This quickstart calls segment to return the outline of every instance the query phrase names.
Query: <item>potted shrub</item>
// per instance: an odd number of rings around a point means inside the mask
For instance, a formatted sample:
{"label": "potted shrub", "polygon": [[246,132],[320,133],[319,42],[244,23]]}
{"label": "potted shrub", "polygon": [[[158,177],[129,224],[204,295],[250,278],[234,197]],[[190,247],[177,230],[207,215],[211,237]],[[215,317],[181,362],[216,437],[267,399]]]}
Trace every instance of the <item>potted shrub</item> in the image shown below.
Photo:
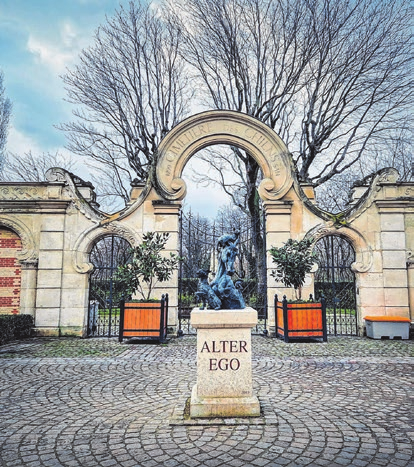
{"label": "potted shrub", "polygon": [[[116,274],[117,278],[123,285],[127,301],[122,300],[120,310],[120,326],[119,339],[121,343],[124,337],[137,337],[156,338],[162,341],[166,337],[168,320],[168,294],[162,295],[161,299],[154,298],[152,294],[156,284],[170,279],[174,270],[176,270],[181,259],[171,252],[169,256],[163,256],[161,253],[164,249],[169,237],[169,233],[159,233],[149,232],[144,234],[142,243],[136,247],[132,249],[132,258],[129,263],[119,266]],[[139,299],[131,300],[138,295]]]}
{"label": "potted shrub", "polygon": [[314,303],[311,294],[309,302],[302,300],[302,290],[305,280],[306,274],[310,272],[316,259],[312,249],[313,239],[296,240],[289,239],[281,248],[272,247],[269,251],[273,261],[276,265],[276,269],[271,272],[271,276],[280,281],[287,287],[294,287],[296,300],[288,302],[285,295],[281,302],[275,294],[275,337],[282,336],[287,343],[290,339],[321,338],[326,342],[327,338],[326,317],[326,306],[323,297],[320,303]]}

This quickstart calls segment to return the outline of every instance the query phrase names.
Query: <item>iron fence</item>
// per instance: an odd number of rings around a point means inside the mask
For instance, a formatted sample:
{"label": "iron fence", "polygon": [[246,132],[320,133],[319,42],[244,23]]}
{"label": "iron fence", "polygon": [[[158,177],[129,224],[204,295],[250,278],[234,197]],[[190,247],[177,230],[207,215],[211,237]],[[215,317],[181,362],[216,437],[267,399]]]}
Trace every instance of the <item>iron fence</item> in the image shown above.
{"label": "iron fence", "polygon": [[125,264],[131,259],[131,245],[124,239],[115,235],[111,235],[102,238],[97,241],[93,247],[90,254],[90,261],[94,265],[94,269],[89,278],[89,302],[87,332],[88,337],[111,337],[119,335],[120,302],[124,292],[122,284],[116,278],[115,273],[119,265]]}
{"label": "iron fence", "polygon": [[322,238],[316,243],[314,252],[317,254],[318,262],[318,269],[315,275],[315,281],[314,285],[315,297],[318,301],[323,295],[326,300],[328,334],[335,335],[358,335],[358,327],[356,301],[355,275],[351,268],[352,263],[355,261],[355,253],[350,243],[342,237],[330,235]]}
{"label": "iron fence", "polygon": [[190,321],[192,309],[198,306],[196,295],[198,281],[197,276],[197,270],[203,269],[209,273],[209,282],[213,281],[217,267],[217,242],[222,235],[236,230],[240,232],[239,254],[235,264],[236,275],[233,279],[242,293],[247,306],[255,308],[258,312],[258,323],[253,332],[259,334],[267,333],[266,253],[264,217],[261,221],[258,233],[262,243],[259,248],[253,242],[253,230],[246,219],[241,219],[237,222],[212,222],[199,216],[195,216],[190,213],[182,213],[180,220],[180,255],[186,259],[180,264],[179,275],[179,300],[178,305],[179,335],[188,334],[195,334],[195,330],[191,326]]}

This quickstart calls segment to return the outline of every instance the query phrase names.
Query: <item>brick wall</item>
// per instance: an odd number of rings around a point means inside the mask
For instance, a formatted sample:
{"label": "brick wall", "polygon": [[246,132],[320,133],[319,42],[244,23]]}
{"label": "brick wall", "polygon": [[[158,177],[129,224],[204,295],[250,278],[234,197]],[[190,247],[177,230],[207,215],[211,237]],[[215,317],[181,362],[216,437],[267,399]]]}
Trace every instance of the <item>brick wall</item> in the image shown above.
{"label": "brick wall", "polygon": [[21,266],[17,259],[17,252],[22,249],[21,241],[17,234],[7,229],[1,228],[0,231],[0,314],[15,314],[19,313],[20,301],[21,275]]}

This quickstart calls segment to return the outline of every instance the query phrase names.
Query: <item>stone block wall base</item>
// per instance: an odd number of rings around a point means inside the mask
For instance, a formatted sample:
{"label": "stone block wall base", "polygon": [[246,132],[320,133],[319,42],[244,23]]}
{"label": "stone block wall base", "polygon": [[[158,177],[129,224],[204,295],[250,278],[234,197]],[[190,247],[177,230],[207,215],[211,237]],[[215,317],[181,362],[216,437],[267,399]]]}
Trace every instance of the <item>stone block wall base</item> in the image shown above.
{"label": "stone block wall base", "polygon": [[35,337],[82,337],[83,333],[83,328],[79,326],[67,326],[59,328],[57,327],[35,327],[32,332]]}
{"label": "stone block wall base", "polygon": [[62,326],[60,329],[60,336],[71,337],[83,337],[84,333],[83,327],[79,326]]}
{"label": "stone block wall base", "polygon": [[192,391],[190,403],[190,418],[209,418],[224,417],[228,418],[239,417],[256,417],[260,416],[260,404],[257,396],[245,397],[201,397],[197,396],[197,385],[195,385]]}
{"label": "stone block wall base", "polygon": [[57,327],[35,327],[32,331],[33,335],[36,337],[59,337],[59,328]]}

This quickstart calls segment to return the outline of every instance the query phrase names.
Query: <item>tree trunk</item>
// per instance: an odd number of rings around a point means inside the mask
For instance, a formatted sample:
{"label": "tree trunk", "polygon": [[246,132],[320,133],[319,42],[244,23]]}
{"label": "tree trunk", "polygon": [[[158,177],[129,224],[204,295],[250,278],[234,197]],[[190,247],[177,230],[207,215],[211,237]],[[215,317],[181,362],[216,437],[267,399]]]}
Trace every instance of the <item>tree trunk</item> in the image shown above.
{"label": "tree trunk", "polygon": [[247,187],[247,205],[250,218],[252,238],[256,259],[256,272],[258,283],[257,291],[259,296],[264,296],[266,285],[266,267],[265,262],[263,259],[265,255],[264,248],[264,241],[261,226],[261,219],[260,198],[256,186],[259,170],[259,166],[253,157],[247,154],[245,159]]}

